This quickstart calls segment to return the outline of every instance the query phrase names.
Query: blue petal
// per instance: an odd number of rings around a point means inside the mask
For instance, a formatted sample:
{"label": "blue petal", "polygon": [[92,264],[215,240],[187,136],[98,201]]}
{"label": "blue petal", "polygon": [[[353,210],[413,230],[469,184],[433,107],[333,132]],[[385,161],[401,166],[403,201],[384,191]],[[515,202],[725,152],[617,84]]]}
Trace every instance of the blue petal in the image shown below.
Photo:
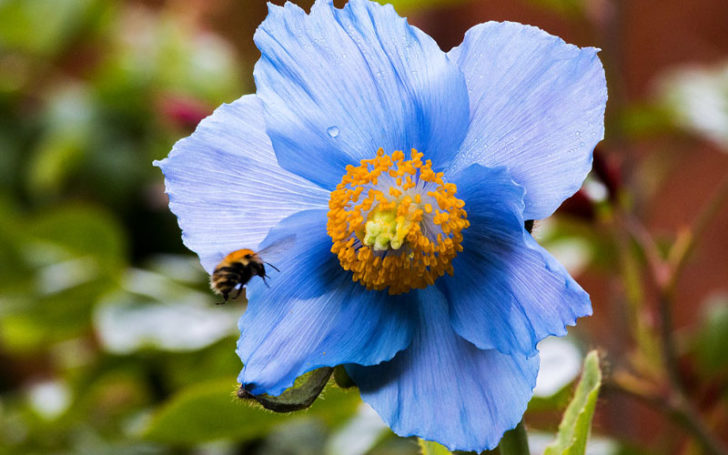
{"label": "blue petal", "polygon": [[379,365],[366,367],[349,365],[347,370],[360,389],[362,398],[371,405],[395,432],[402,436],[416,435],[424,439],[437,441],[451,449],[481,451],[495,447],[506,430],[515,427],[522,417],[535,385],[539,362],[537,355],[529,358],[520,355],[508,356],[493,350],[480,350],[454,333],[447,318],[447,303],[441,293],[433,286],[424,290],[411,293],[417,301],[414,311],[420,319],[410,347],[390,361]]}
{"label": "blue petal", "polygon": [[590,298],[550,254],[536,243],[523,226],[522,210],[523,189],[514,183],[505,168],[487,168],[474,164],[454,179],[458,188],[458,196],[464,200],[471,226],[463,232],[463,250],[453,261],[454,275],[442,278],[438,283],[450,302],[450,316],[454,329],[462,336],[482,349],[496,349],[503,353],[533,355],[536,351],[536,344],[548,335],[566,335],[566,325],[574,325],[577,318],[591,314]]}
{"label": "blue petal", "polygon": [[398,16],[391,5],[384,6],[367,0],[350,0],[344,9],[336,9],[330,0],[318,0],[308,14],[291,2],[282,7],[269,4],[269,15],[255,33],[255,42],[262,54],[254,72],[259,97],[264,101],[268,130],[281,166],[330,189],[340,182],[345,166],[372,158],[381,147],[388,153],[416,148],[438,167],[444,167],[456,152],[465,135],[469,116],[468,98],[464,78],[455,64],[449,60],[430,37]]}
{"label": "blue petal", "polygon": [[162,169],[166,180],[166,191],[170,199],[170,209],[178,218],[185,245],[199,255],[204,268],[210,273],[218,262],[229,252],[242,248],[256,248],[273,226],[292,213],[307,209],[328,207],[329,192],[278,166],[270,141],[265,132],[261,102],[254,96],[249,94],[230,104],[222,105],[213,114],[202,121],[192,135],[176,143],[168,158],[154,163]]}
{"label": "blue petal", "polygon": [[458,63],[466,78],[470,97],[471,119],[470,129],[452,169],[453,173],[475,163],[491,167],[507,166],[515,180],[526,189],[524,217],[528,219],[540,219],[551,215],[563,201],[579,189],[591,166],[593,149],[604,135],[604,113],[607,95],[604,71],[594,48],[578,48],[537,28],[514,23],[487,22],[468,30],[462,45],[450,51],[449,56]]}
{"label": "blue petal", "polygon": [[390,296],[385,292],[368,291],[362,286],[352,281],[351,274],[341,269],[335,256],[330,252],[331,240],[326,234],[326,211],[305,211],[289,217],[271,232],[270,239],[280,239],[295,233],[295,244],[274,264],[280,269],[280,273],[271,272],[270,290],[258,280],[253,280],[248,288],[249,305],[239,323],[241,332],[237,352],[245,366],[237,380],[255,394],[266,393],[277,395],[292,385],[295,378],[313,369],[347,363],[369,365],[388,360],[410,343],[413,323],[401,298]]}

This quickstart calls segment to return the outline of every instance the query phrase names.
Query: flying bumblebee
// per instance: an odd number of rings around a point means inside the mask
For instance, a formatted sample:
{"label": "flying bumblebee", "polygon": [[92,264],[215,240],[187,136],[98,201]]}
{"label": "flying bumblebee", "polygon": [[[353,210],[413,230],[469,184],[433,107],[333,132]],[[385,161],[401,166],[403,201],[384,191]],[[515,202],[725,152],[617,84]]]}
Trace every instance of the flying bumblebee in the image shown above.
{"label": "flying bumblebee", "polygon": [[244,287],[253,277],[260,276],[268,287],[265,264],[279,272],[281,271],[270,263],[263,260],[262,258],[284,250],[292,244],[294,236],[292,235],[276,241],[267,247],[257,252],[250,249],[240,249],[227,254],[215,268],[210,278],[211,289],[217,294],[222,295],[224,300],[217,304],[223,304],[227,302],[232,292],[238,290],[232,298],[236,298],[241,294]]}

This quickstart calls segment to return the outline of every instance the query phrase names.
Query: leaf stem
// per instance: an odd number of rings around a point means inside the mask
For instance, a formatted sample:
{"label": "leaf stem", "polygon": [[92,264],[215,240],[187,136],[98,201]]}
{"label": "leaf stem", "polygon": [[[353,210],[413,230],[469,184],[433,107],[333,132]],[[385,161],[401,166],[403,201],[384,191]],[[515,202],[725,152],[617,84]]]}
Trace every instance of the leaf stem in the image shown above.
{"label": "leaf stem", "polygon": [[692,229],[682,233],[674,244],[666,261],[661,259],[652,239],[646,229],[634,220],[628,218],[624,225],[631,235],[640,245],[647,258],[652,277],[658,290],[658,310],[660,319],[659,332],[661,351],[670,389],[667,398],[646,393],[640,390],[611,383],[610,388],[627,394],[665,413],[675,422],[690,432],[706,453],[713,455],[728,455],[728,451],[709,429],[689,400],[680,376],[677,350],[674,335],[674,326],[672,316],[677,282],[690,256],[720,208],[728,199],[728,176],[719,185],[714,194],[698,215]]}
{"label": "leaf stem", "polygon": [[522,420],[515,428],[505,433],[499,445],[499,453],[502,455],[528,455],[530,454],[526,430]]}
{"label": "leaf stem", "polygon": [[658,308],[660,319],[660,337],[665,366],[671,391],[667,401],[675,420],[691,431],[708,453],[715,454],[728,454],[728,450],[721,446],[720,442],[712,436],[698,413],[688,399],[686,391],[680,375],[677,350],[674,335],[674,326],[672,316],[677,282],[690,256],[694,250],[698,241],[702,239],[707,228],[721,207],[728,199],[728,177],[725,177],[714,194],[699,214],[691,230],[679,238],[671,250],[668,259],[668,264],[669,275],[665,281],[658,275],[654,277],[659,289]]}
{"label": "leaf stem", "polygon": [[703,449],[704,453],[711,455],[728,455],[728,450],[722,444],[708,429],[698,414],[682,394],[675,394],[667,399],[655,394],[651,394],[633,387],[624,386],[616,381],[611,381],[605,384],[606,388],[629,396],[665,414],[672,419],[675,423],[684,428],[690,433]]}
{"label": "leaf stem", "polygon": [[668,259],[672,269],[672,275],[666,286],[670,291],[674,288],[679,277],[698,241],[703,237],[705,232],[713,219],[721,207],[728,199],[728,175],[721,182],[711,198],[698,215],[692,229],[686,236],[685,240],[676,244],[677,248],[673,248]]}
{"label": "leaf stem", "polygon": [[674,297],[670,290],[664,288],[660,290],[658,301],[658,309],[660,320],[660,337],[662,354],[665,368],[672,391],[684,395],[684,388],[680,375],[677,350],[675,344],[672,315]]}

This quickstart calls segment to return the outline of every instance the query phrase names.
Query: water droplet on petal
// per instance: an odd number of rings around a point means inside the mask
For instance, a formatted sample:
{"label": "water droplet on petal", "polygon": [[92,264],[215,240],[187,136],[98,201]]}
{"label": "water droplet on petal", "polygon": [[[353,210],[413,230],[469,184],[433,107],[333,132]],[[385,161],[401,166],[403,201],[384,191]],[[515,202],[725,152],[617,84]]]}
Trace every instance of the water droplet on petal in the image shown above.
{"label": "water droplet on petal", "polygon": [[327,131],[328,135],[333,138],[336,138],[339,134],[339,128],[336,126],[332,126],[327,129]]}

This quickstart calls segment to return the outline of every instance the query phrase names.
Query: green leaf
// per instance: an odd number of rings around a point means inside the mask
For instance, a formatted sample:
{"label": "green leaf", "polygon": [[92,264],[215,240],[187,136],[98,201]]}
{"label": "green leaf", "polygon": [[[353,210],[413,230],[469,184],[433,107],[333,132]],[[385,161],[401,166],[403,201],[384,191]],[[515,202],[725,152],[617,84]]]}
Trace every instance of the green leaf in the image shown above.
{"label": "green leaf", "polygon": [[728,346],[728,295],[718,295],[709,300],[705,306],[706,310],[701,322],[695,341],[696,357],[701,372],[708,378],[713,378],[728,371],[728,358],[725,354],[725,346]]}
{"label": "green leaf", "polygon": [[339,365],[334,368],[333,376],[336,383],[340,388],[347,388],[356,387],[356,385],[352,379],[350,378],[343,365]]}
{"label": "green leaf", "polygon": [[581,380],[576,390],[575,395],[565,412],[555,441],[547,447],[543,455],[584,455],[586,448],[586,444],[590,430],[602,378],[597,351],[591,351],[587,356],[584,362],[584,367]]}
{"label": "green leaf", "polygon": [[527,434],[522,420],[514,429],[505,432],[498,446],[498,453],[501,455],[529,455],[530,453]]}
{"label": "green leaf", "polygon": [[297,379],[295,384],[278,396],[273,396],[266,394],[254,395],[247,391],[242,385],[238,390],[237,394],[239,398],[254,400],[261,404],[264,408],[280,413],[285,413],[305,409],[311,406],[322,391],[332,374],[334,368],[325,367],[308,372]]}
{"label": "green leaf", "polygon": [[81,257],[92,257],[102,266],[115,272],[119,271],[125,259],[127,247],[123,230],[114,217],[105,210],[92,207],[76,206],[68,206],[43,213],[33,220],[28,232],[33,238],[33,255],[36,260],[42,263],[56,263],[60,260]]}
{"label": "green leaf", "polygon": [[329,426],[337,424],[354,414],[356,408],[360,401],[356,392],[349,392],[333,387],[328,388],[316,402],[306,411],[294,413],[276,414],[256,406],[250,406],[235,396],[235,386],[227,380],[202,383],[188,388],[174,397],[155,414],[143,432],[143,437],[149,440],[166,443],[180,444],[197,443],[219,439],[249,440],[267,435],[277,425],[297,419],[308,417],[320,418]]}
{"label": "green leaf", "polygon": [[582,368],[583,354],[573,342],[566,337],[550,337],[539,342],[540,360],[539,379],[532,398],[528,405],[528,411],[561,411],[567,407],[573,392],[573,385],[578,379]]}
{"label": "green leaf", "polygon": [[631,139],[648,137],[668,133],[674,128],[674,121],[673,114],[668,107],[663,104],[657,103],[644,103],[642,104],[634,103],[624,109],[620,116],[619,121],[621,130]]}
{"label": "green leaf", "polygon": [[452,453],[449,450],[441,445],[435,442],[429,441],[425,441],[421,439],[418,439],[420,450],[421,455],[448,455]]}
{"label": "green leaf", "polygon": [[728,111],[725,107],[728,100],[728,62],[715,66],[702,68],[691,65],[676,68],[661,76],[657,86],[659,99],[663,107],[667,109],[675,124],[688,131],[713,142],[724,149],[728,149]]}

